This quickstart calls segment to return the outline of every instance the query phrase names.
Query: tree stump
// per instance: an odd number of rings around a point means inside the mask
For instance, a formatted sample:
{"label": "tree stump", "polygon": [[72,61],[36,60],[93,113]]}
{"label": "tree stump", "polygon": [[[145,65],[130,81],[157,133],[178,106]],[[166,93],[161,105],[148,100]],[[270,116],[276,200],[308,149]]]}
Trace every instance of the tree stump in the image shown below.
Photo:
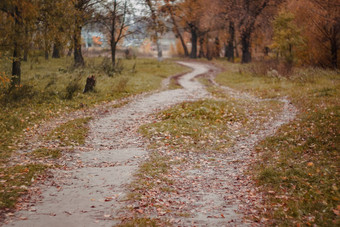
{"label": "tree stump", "polygon": [[83,93],[85,93],[89,91],[93,91],[96,83],[96,80],[94,75],[91,76],[87,78],[85,87]]}

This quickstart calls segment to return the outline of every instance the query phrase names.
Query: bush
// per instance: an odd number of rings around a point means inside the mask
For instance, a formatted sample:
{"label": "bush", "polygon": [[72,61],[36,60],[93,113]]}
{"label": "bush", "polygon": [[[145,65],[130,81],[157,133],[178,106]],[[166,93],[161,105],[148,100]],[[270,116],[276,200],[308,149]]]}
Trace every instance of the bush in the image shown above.
{"label": "bush", "polygon": [[123,77],[119,79],[117,84],[114,90],[117,92],[126,92],[126,88],[129,81],[129,78],[125,77]]}
{"label": "bush", "polygon": [[24,99],[30,99],[34,97],[37,93],[31,85],[22,85],[14,88],[10,88],[7,93],[3,96],[2,100],[4,103],[17,102]]}
{"label": "bush", "polygon": [[74,80],[72,81],[68,84],[66,88],[66,92],[65,99],[67,99],[71,100],[73,97],[74,93],[81,89],[79,82],[79,80]]}
{"label": "bush", "polygon": [[289,63],[285,62],[280,62],[279,60],[275,59],[269,59],[271,60],[266,60],[259,62],[254,62],[256,63],[250,65],[248,69],[249,72],[254,75],[259,76],[266,75],[276,77],[289,77],[292,75],[293,69],[293,65]]}
{"label": "bush", "polygon": [[105,57],[101,65],[102,70],[104,71],[107,76],[112,77],[116,75],[117,74],[121,74],[124,69],[124,67],[121,60],[119,58],[117,61],[114,67],[110,58],[106,57]]}

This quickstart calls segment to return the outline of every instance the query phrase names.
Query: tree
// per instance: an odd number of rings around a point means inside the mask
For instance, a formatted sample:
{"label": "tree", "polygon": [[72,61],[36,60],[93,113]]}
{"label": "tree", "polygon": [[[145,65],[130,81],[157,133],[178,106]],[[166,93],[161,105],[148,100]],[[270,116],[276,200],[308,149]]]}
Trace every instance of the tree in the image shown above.
{"label": "tree", "polygon": [[45,53],[45,59],[48,59],[52,46],[53,47],[52,58],[60,58],[61,50],[65,43],[69,42],[69,35],[71,32],[72,24],[71,22],[73,18],[74,11],[72,3],[68,0],[39,0],[39,16],[38,31],[35,37],[44,41],[43,44],[44,44],[43,48]]}
{"label": "tree", "polygon": [[124,38],[132,34],[136,31],[128,30],[132,22],[128,17],[132,15],[132,7],[127,0],[121,1],[114,0],[103,4],[103,12],[100,12],[99,19],[100,24],[102,24],[105,31],[108,35],[110,44],[111,52],[112,65],[115,66],[116,62],[116,51],[118,43]]}
{"label": "tree", "polygon": [[300,33],[300,29],[296,25],[294,21],[295,16],[291,13],[284,11],[282,11],[275,19],[273,23],[274,32],[273,43],[272,47],[278,54],[284,58],[287,63],[292,64],[295,58],[294,49],[301,48],[304,44],[303,40]]}
{"label": "tree", "polygon": [[229,26],[228,31],[229,35],[227,43],[225,50],[225,57],[227,57],[228,61],[234,62],[234,52],[235,34],[235,25],[233,20],[229,20]]}
{"label": "tree", "polygon": [[177,37],[179,38],[184,52],[184,54],[187,58],[189,56],[189,52],[183,36],[180,28],[177,21],[178,20],[176,17],[176,13],[175,13],[178,9],[175,8],[179,7],[175,4],[175,0],[164,0],[165,6],[164,4],[163,11],[163,12],[167,13],[170,16],[172,25],[173,25],[173,30],[176,36]]}
{"label": "tree", "polygon": [[81,32],[84,25],[89,22],[92,17],[93,16],[95,11],[95,6],[99,3],[103,1],[101,0],[72,0],[73,4],[74,12],[73,38],[74,60],[74,64],[76,67],[85,65],[85,62],[82,53]]}
{"label": "tree", "polygon": [[257,19],[269,5],[270,0],[243,0],[238,3],[240,8],[239,7],[240,17],[239,26],[241,39],[242,51],[242,63],[247,63],[251,62],[252,58],[251,53],[251,37],[253,33],[255,28],[255,24]]}
{"label": "tree", "polygon": [[8,35],[6,38],[6,43],[12,53],[12,67],[11,88],[15,87],[20,85],[21,79],[21,69],[22,51],[25,45],[25,26],[27,30],[30,25],[34,26],[32,22],[36,20],[38,13],[36,1],[32,0],[4,0],[0,2],[0,11],[5,14],[3,19],[6,20]]}
{"label": "tree", "polygon": [[179,18],[180,24],[191,36],[191,47],[190,58],[197,58],[198,54],[198,42],[202,43],[202,40],[199,38],[203,36],[210,30],[210,26],[203,20],[203,15],[207,14],[207,10],[211,2],[207,3],[206,1],[200,0],[186,0],[184,1],[179,1],[176,8],[175,14]]}
{"label": "tree", "polygon": [[340,4],[338,0],[303,0],[297,1],[289,0],[287,4],[287,9],[295,14],[295,23],[303,30],[302,34],[306,44],[306,51],[300,54],[300,58],[305,64],[319,65],[325,67],[339,68],[339,63],[340,35]]}
{"label": "tree", "polygon": [[161,61],[162,59],[162,48],[160,42],[160,36],[165,30],[165,26],[163,22],[159,17],[158,12],[158,7],[160,3],[160,1],[158,0],[145,0],[145,2],[150,12],[151,16],[151,27],[154,32],[155,32],[153,38],[155,40],[157,48],[157,52],[158,60]]}
{"label": "tree", "polygon": [[314,7],[313,12],[315,16],[310,19],[314,25],[316,31],[315,34],[320,42],[325,44],[323,45],[329,54],[331,64],[333,68],[338,68],[338,54],[340,47],[340,4],[338,0],[322,0],[324,1],[316,0],[310,0]]}

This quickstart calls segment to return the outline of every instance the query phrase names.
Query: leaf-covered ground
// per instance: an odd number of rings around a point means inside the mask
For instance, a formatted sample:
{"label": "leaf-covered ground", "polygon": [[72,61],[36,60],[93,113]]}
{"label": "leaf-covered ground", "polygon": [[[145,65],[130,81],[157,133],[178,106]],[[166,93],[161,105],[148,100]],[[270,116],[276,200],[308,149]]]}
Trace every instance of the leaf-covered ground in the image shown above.
{"label": "leaf-covered ground", "polygon": [[[149,161],[143,164],[137,176],[137,180],[131,186],[133,191],[130,195],[130,209],[135,212],[137,217],[154,217],[162,220],[165,224],[186,226],[193,225],[206,225],[213,226],[230,225],[235,226],[249,224],[256,225],[256,222],[264,224],[268,220],[259,216],[259,211],[264,209],[260,193],[253,183],[250,176],[246,173],[249,167],[254,161],[254,153],[255,145],[261,140],[275,132],[279,126],[294,118],[296,109],[285,100],[279,99],[260,99],[252,96],[229,88],[209,85],[208,90],[214,95],[209,99],[193,102],[185,102],[157,114],[155,122],[142,126],[140,130],[150,141],[150,148],[154,150]],[[211,74],[207,74],[208,80],[212,76]],[[210,84],[203,79],[203,83]]]}
{"label": "leaf-covered ground", "polygon": [[251,173],[257,184],[265,194],[265,205],[266,209],[262,212],[262,216],[270,220],[273,225],[286,226],[339,226],[340,192],[340,175],[339,170],[340,156],[339,152],[340,142],[339,135],[340,127],[339,103],[340,75],[337,71],[308,68],[294,69],[292,75],[288,78],[278,76],[264,75],[254,73],[254,68],[261,66],[255,64],[247,66],[241,66],[216,62],[225,66],[228,70],[217,77],[216,81],[240,91],[245,91],[257,96],[266,98],[279,97],[288,97],[298,109],[298,114],[295,120],[280,128],[276,134],[259,143],[255,150],[259,153],[259,158],[252,168]]}
{"label": "leaf-covered ground", "polygon": [[[29,196],[32,192],[29,186],[33,183],[39,182],[44,176],[45,170],[51,168],[60,168],[59,161],[64,162],[64,155],[73,151],[73,147],[84,143],[88,131],[87,122],[93,117],[103,113],[111,108],[118,108],[125,105],[134,95],[159,89],[164,78],[185,71],[185,68],[168,61],[159,62],[149,59],[123,60],[123,71],[109,77],[103,69],[104,58],[87,58],[87,67],[79,69],[73,68],[69,57],[60,59],[42,60],[38,62],[29,61],[23,63],[22,86],[13,90],[9,94],[6,90],[6,84],[2,83],[0,89],[0,183],[0,219],[4,218],[3,213],[8,213],[12,208],[20,209],[20,205],[17,205],[17,201],[21,202],[25,194]],[[86,76],[95,75],[97,80],[95,91],[86,94],[82,94],[82,89],[85,84]],[[10,64],[1,63],[0,70],[6,72],[10,70]],[[130,68],[134,68],[133,73]]]}
{"label": "leaf-covered ground", "polygon": [[[126,147],[135,146],[144,147],[142,140],[136,136],[136,131],[140,124],[145,123],[138,131],[147,139],[150,152],[149,157],[140,167],[132,184],[126,201],[117,195],[94,199],[91,203],[95,204],[92,210],[101,204],[111,203],[116,208],[125,204],[128,209],[120,211],[119,220],[124,222],[121,226],[165,226],[169,225],[190,226],[200,225],[219,226],[261,225],[298,226],[306,225],[329,226],[339,225],[339,117],[339,73],[332,71],[313,69],[298,69],[288,78],[254,74],[250,65],[225,64],[221,61],[215,63],[223,66],[225,70],[214,78],[215,72],[211,71],[200,79],[211,95],[195,82],[190,80],[184,81],[195,89],[195,94],[179,93],[192,101],[185,101],[170,108],[149,116],[143,116],[152,110],[143,102],[138,102],[140,97],[135,98],[136,104],[124,107],[128,100],[105,104],[89,109],[89,113],[79,110],[68,117],[48,124],[39,131],[43,137],[37,137],[28,129],[24,130],[31,142],[19,144],[19,147],[26,147],[31,150],[28,158],[13,159],[13,163],[24,159],[22,168],[9,168],[10,173],[0,175],[6,186],[0,192],[13,193],[17,196],[3,196],[6,206],[13,206],[19,195],[25,192],[30,184],[43,176],[39,174],[46,168],[55,164],[54,159],[67,152],[72,152],[74,145],[81,144],[86,134],[88,117],[101,117],[103,121],[96,120],[101,141],[90,148],[81,148],[76,155],[70,153],[64,163],[69,172],[74,166],[76,172],[84,168],[120,168],[136,161],[133,157],[124,163],[109,161],[110,149],[122,150]],[[93,225],[97,224],[101,221],[111,221],[117,223],[117,217],[112,214],[104,213]],[[60,183],[56,185],[58,191],[68,184],[67,179],[72,180],[72,174],[61,176]],[[76,213],[66,210],[62,216],[76,218]],[[176,89],[180,83],[179,79],[170,81],[171,88]],[[102,151],[94,157],[86,153],[89,149]],[[113,144],[111,140],[119,135],[127,141],[116,140]],[[44,165],[30,166],[30,159]],[[125,116],[121,119],[114,116],[121,111]],[[139,104],[143,107],[143,111],[135,111]],[[75,130],[68,131],[70,125],[76,125]],[[148,103],[154,105],[155,100],[150,99]],[[78,183],[83,179],[76,174]],[[199,97],[205,97],[201,100],[195,100]],[[107,126],[109,131],[102,130]],[[85,155],[84,160],[78,158]],[[175,89],[171,94],[177,94]],[[59,141],[57,147],[54,141]]]}

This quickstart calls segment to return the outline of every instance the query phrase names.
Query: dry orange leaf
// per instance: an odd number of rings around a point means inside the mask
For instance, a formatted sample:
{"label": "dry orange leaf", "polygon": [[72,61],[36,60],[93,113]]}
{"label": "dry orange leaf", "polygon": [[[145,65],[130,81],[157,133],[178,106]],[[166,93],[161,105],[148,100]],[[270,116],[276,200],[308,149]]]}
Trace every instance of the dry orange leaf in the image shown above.
{"label": "dry orange leaf", "polygon": [[308,162],[307,166],[312,167],[310,166],[314,166],[314,163],[312,162]]}

